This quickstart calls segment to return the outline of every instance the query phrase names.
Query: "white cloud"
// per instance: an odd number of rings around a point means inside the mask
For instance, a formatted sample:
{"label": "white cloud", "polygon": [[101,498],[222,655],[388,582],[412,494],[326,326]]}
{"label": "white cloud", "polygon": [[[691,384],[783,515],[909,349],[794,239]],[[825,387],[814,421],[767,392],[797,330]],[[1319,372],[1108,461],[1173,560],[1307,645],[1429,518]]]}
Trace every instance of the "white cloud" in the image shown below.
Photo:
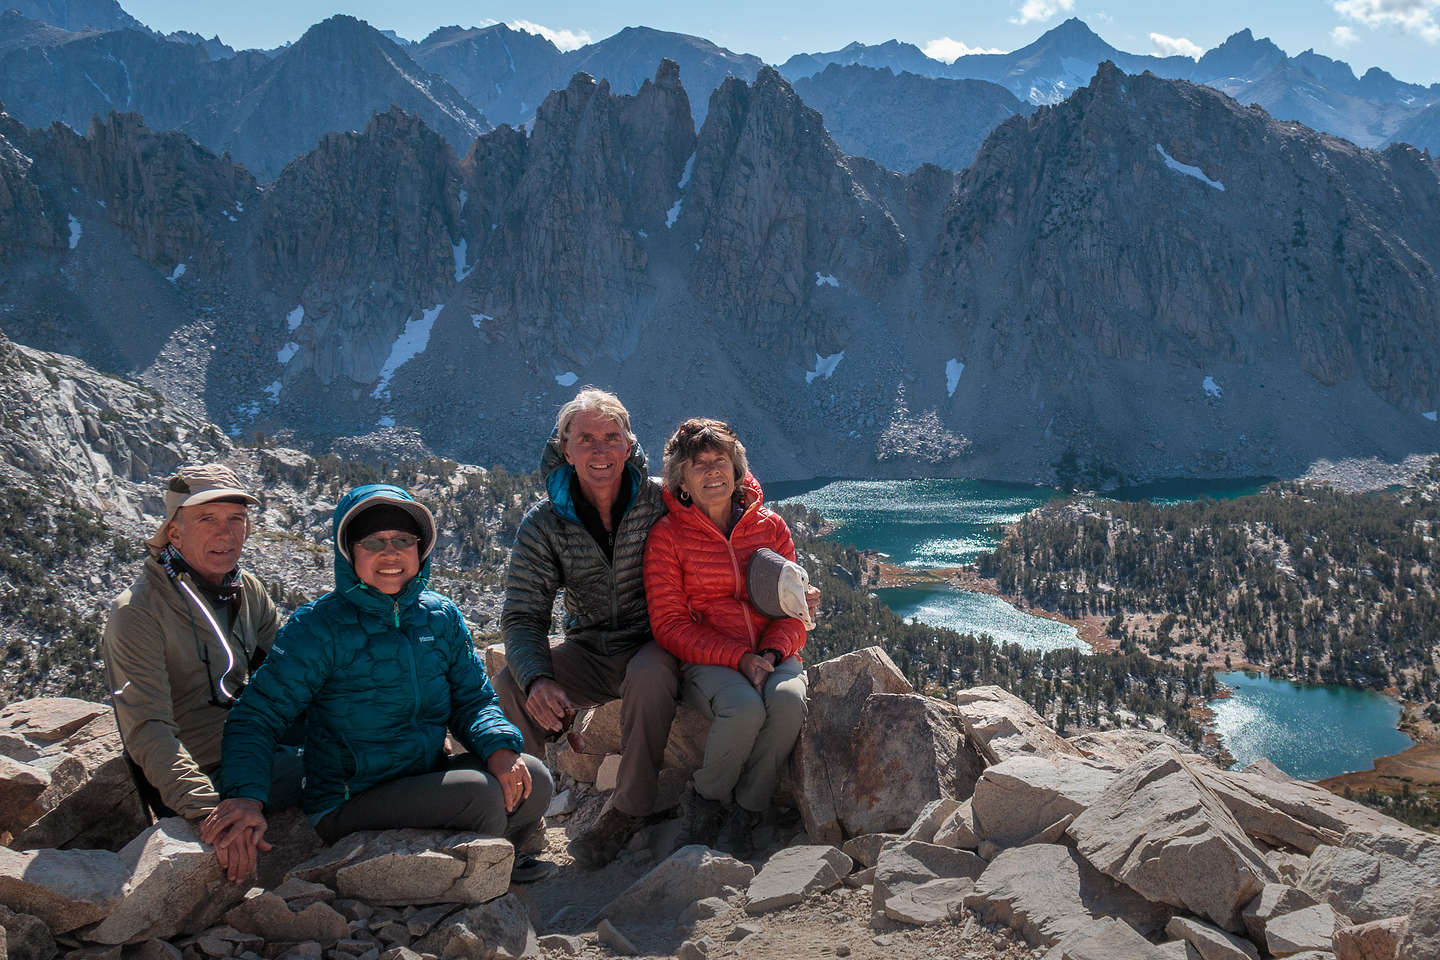
{"label": "white cloud", "polygon": [[1406,33],[1414,34],[1431,43],[1440,43],[1440,25],[1435,18],[1440,11],[1440,0],[1336,0],[1331,5],[1341,16],[1372,28],[1392,26]]}
{"label": "white cloud", "polygon": [[1337,26],[1331,30],[1331,38],[1334,43],[1341,47],[1347,47],[1357,42],[1358,37],[1354,30],[1347,26]]}
{"label": "white cloud", "polygon": [[928,42],[922,49],[925,55],[933,59],[952,64],[959,57],[977,54],[995,54],[1007,52],[997,48],[988,48],[972,47],[961,41],[954,40],[946,35]]}
{"label": "white cloud", "polygon": [[1019,11],[1018,16],[1011,18],[1011,23],[1022,24],[1050,19],[1058,13],[1072,11],[1074,6],[1074,0],[1025,0]]}
{"label": "white cloud", "polygon": [[593,42],[587,31],[557,30],[525,20],[516,19],[506,23],[510,28],[541,36],[547,39],[562,51],[573,50]]}
{"label": "white cloud", "polygon": [[1181,37],[1177,38],[1153,32],[1148,35],[1159,53],[1163,56],[1170,56],[1179,55],[1197,59],[1204,54],[1203,48],[1187,38]]}

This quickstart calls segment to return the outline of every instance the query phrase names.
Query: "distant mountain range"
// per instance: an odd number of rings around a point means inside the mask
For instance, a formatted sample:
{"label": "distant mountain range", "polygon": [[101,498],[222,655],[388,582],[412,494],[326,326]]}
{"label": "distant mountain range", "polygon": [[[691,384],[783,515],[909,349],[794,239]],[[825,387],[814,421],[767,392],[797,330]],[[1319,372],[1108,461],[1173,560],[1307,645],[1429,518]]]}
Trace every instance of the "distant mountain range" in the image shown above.
{"label": "distant mountain range", "polygon": [[[1053,481],[1060,467],[1102,480],[1295,474],[1319,458],[1373,455],[1393,460],[1440,445],[1440,162],[1404,145],[1368,151],[1187,82],[1126,74],[1109,63],[1066,101],[1001,121],[961,174],[928,165],[902,176],[840,149],[821,118],[773,68],[720,83],[698,133],[679,65],[669,60],[631,96],[579,75],[542,102],[527,133],[505,125],[477,136],[462,158],[417,114],[396,108],[373,117],[359,133],[329,133],[265,187],[235,160],[121,114],[77,134],[63,127],[31,128],[0,114],[0,327],[16,342],[78,354],[101,369],[131,373],[239,435],[276,432],[323,446],[336,438],[419,437],[434,452],[472,462],[532,467],[557,405],[588,381],[614,387],[632,404],[644,443],[653,450],[678,418],[702,411],[736,421],[763,476],[966,476]],[[903,77],[840,69],[844,82],[906,83]]]}
{"label": "distant mountain range", "polygon": [[[397,105],[420,116],[462,156],[476,136],[494,124],[529,125],[546,96],[584,71],[620,94],[634,94],[666,57],[679,64],[697,130],[704,121],[711,92],[729,75],[751,82],[763,65],[759,58],[726,50],[702,38],[637,26],[567,53],[546,39],[500,24],[479,28],[444,27],[415,43],[341,15],[316,25],[294,43],[271,51],[234,51],[220,40],[181,31],[164,37],[142,26],[111,0],[19,0],[17,11],[0,15],[0,100],[11,114],[35,127],[59,120],[80,131],[111,110],[141,112],[153,128],[181,130],[216,152],[228,152],[262,180],[271,180],[294,158],[314,148],[321,134],[362,129],[372,113]],[[1293,58],[1244,29],[1198,59],[1136,55],[1117,50],[1073,18],[1012,53],[965,56],[949,64],[928,57],[911,43],[850,44],[832,53],[797,54],[778,68],[821,113],[842,149],[906,172],[927,161],[955,170],[964,166],[996,123],[1015,110],[1059,102],[1087,83],[1101,61],[1124,70],[1213,85],[1243,103],[1258,103],[1278,119],[1296,121],[1372,148],[1402,141],[1440,153],[1440,135],[1428,108],[1440,102],[1440,87],[1401,83],[1377,68],[1357,78],[1348,65],[1307,51]],[[854,71],[826,74],[827,66],[888,69],[894,79]],[[976,81],[1008,91],[1023,107]]]}

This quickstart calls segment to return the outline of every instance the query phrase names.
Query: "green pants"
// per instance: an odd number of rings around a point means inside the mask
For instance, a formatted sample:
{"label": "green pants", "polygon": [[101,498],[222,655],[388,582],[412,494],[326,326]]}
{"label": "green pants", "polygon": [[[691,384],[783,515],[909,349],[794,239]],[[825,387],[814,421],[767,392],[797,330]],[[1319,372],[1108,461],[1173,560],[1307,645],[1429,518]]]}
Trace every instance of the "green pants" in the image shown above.
{"label": "green pants", "polygon": [[714,665],[682,664],[682,701],[709,717],[711,725],[702,766],[694,774],[695,791],[705,798],[738,805],[756,813],[767,809],[773,796],[781,767],[791,753],[807,712],[807,685],[803,665],[793,656],[781,662],[768,677],[762,691],[757,691],[738,670]]}

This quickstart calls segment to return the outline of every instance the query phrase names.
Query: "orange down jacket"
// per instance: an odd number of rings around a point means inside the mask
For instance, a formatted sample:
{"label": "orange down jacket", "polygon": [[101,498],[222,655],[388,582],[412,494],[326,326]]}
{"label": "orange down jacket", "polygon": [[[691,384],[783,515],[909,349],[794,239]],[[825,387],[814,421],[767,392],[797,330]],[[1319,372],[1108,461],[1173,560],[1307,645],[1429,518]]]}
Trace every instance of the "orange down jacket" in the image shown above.
{"label": "orange down jacket", "polygon": [[669,512],[652,527],[644,554],[644,580],[652,632],[660,646],[684,662],[737,668],[744,653],[772,649],[787,657],[798,654],[805,642],[805,627],[794,618],[768,619],[747,601],[746,566],[756,550],[767,547],[792,560],[796,557],[792,536],[784,520],[764,506],[763,491],[753,475],[747,474],[742,483],[744,512],[727,538],[700,508],[683,504],[666,489],[664,496]]}

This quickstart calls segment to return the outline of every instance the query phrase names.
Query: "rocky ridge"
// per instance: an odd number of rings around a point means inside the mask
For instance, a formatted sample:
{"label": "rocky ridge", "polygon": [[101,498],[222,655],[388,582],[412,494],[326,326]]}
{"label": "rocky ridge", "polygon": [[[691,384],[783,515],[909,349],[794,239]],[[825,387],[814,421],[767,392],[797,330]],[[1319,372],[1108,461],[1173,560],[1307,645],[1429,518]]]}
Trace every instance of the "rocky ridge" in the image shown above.
{"label": "rocky ridge", "polygon": [[[166,346],[180,336],[212,344],[203,387],[206,414],[236,436],[291,428],[306,443],[410,427],[438,452],[465,460],[529,466],[556,407],[582,382],[601,382],[632,399],[645,446],[655,450],[671,424],[699,407],[743,425],[767,479],[821,475],[963,475],[1046,482],[1068,457],[1103,482],[1174,476],[1297,475],[1320,457],[1373,456],[1393,461],[1435,449],[1440,358],[1426,330],[1437,312],[1435,216],[1440,193],[1436,162],[1402,146],[1377,154],[1244,108],[1210,89],[1104,68],[1080,95],[1001,125],[961,177],[930,166],[904,177],[839,150],[816,114],[774,70],[720,85],[698,134],[690,127],[688,98],[672,61],[631,97],[580,74],[541,106],[529,135],[505,127],[479,138],[462,161],[426,125],[392,111],[357,133],[327,137],[269,191],[199,147],[157,154],[147,176],[190,188],[179,221],[159,202],[133,220],[116,214],[138,206],[92,170],[134,167],[123,155],[176,134],[139,135],[137,121],[113,119],[84,138],[7,123],[0,182],[17,203],[0,213],[7,235],[36,238],[0,266],[0,324],[23,343],[78,352],[103,367],[166,382]],[[884,438],[930,418],[957,441],[915,458]]]}
{"label": "rocky ridge", "polygon": [[[125,943],[151,957],[409,957],[808,956],[919,958],[945,953],[980,960],[1195,957],[1411,960],[1437,950],[1440,898],[1414,894],[1440,885],[1440,841],[1264,765],[1225,773],[1154,734],[1127,732],[1060,740],[1023,702],[993,688],[979,688],[949,704],[914,693],[884,653],[872,648],[810,666],[811,710],[781,789],[803,824],[762,826],[759,854],[747,863],[701,845],[680,846],[679,821],[659,819],[599,874],[575,870],[560,849],[567,833],[583,827],[604,805],[619,744],[618,703],[586,713],[549,759],[562,788],[548,814],[547,853],[563,863],[560,873],[524,890],[508,885],[512,850],[507,842],[413,830],[360,833],[323,849],[302,817],[278,813],[254,886],[223,883],[213,856],[183,820],[162,820],[119,849],[0,847],[0,918],[13,956],[49,960],[60,948],[116,957]],[[39,808],[50,821],[78,810],[119,754],[91,751],[91,764],[62,785],[54,761],[77,750],[77,732],[110,721],[102,708],[79,701],[31,700],[1,711],[0,821],[19,827]],[[707,724],[683,708],[671,733],[660,804],[674,803],[701,753]],[[880,749],[897,719],[916,718],[902,759]],[[917,778],[889,775],[894,761],[922,774]],[[487,651],[488,670],[504,663],[499,647]]]}

